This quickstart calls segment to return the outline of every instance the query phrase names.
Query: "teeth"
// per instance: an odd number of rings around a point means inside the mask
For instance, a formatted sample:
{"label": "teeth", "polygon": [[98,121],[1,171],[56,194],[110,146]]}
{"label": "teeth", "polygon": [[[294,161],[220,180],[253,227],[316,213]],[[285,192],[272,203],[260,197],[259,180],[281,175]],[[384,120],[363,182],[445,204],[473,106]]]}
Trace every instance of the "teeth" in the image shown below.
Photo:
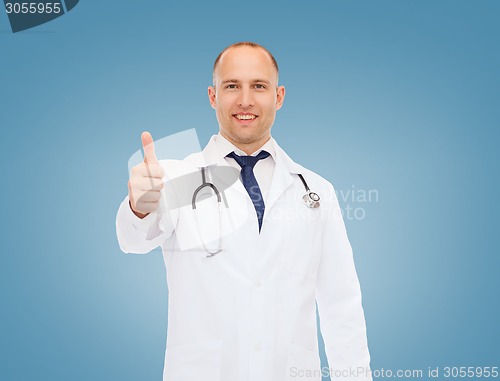
{"label": "teeth", "polygon": [[236,117],[237,119],[242,120],[249,120],[254,119],[257,117],[254,115],[243,115],[237,114]]}

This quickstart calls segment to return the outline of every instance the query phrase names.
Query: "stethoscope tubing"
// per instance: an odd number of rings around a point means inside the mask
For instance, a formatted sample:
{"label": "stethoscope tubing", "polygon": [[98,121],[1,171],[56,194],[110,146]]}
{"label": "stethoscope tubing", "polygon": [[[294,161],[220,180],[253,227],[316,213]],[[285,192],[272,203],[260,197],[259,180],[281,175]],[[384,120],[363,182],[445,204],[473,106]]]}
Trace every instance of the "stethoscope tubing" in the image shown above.
{"label": "stethoscope tubing", "polygon": [[[206,169],[205,167],[201,169],[202,182],[193,193],[192,200],[192,209],[195,216],[198,233],[203,246],[207,254],[207,257],[211,257],[222,251],[222,210],[221,205],[222,201],[221,194],[216,186],[212,183],[206,180]],[[214,251],[209,250],[202,238],[196,211],[196,199],[200,191],[207,187],[211,188],[217,197],[218,208],[219,212],[219,237],[218,248]],[[316,193],[311,191],[302,174],[297,174],[301,181],[307,193],[303,197],[304,204],[309,208],[318,208],[320,205],[320,196]],[[226,207],[228,207],[224,193],[222,193]]]}

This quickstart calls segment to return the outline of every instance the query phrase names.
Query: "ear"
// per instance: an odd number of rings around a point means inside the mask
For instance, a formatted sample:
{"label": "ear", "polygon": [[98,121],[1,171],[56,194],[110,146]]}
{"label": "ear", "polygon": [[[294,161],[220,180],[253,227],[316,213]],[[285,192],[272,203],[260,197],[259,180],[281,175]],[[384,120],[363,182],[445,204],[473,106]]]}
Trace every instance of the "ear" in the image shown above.
{"label": "ear", "polygon": [[279,86],[277,89],[276,108],[276,110],[278,110],[282,107],[284,100],[286,91],[284,86]]}
{"label": "ear", "polygon": [[216,107],[216,91],[214,86],[209,86],[208,89],[208,96],[211,107],[215,109]]}

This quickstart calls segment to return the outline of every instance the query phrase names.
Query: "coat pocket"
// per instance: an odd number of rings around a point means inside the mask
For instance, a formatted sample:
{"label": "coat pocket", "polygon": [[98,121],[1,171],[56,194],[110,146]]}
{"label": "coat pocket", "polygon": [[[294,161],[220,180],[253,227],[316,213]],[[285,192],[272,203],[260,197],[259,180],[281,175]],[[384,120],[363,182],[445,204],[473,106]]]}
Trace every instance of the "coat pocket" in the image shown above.
{"label": "coat pocket", "polygon": [[163,375],[163,381],[196,381],[200,380],[213,381],[220,381],[221,373],[221,341],[211,341],[201,343],[177,345],[166,348],[165,363]]}
{"label": "coat pocket", "polygon": [[294,344],[291,344],[288,356],[287,365],[287,375],[286,380],[291,381],[321,381],[322,378],[321,373],[319,354],[315,351],[308,350]]}

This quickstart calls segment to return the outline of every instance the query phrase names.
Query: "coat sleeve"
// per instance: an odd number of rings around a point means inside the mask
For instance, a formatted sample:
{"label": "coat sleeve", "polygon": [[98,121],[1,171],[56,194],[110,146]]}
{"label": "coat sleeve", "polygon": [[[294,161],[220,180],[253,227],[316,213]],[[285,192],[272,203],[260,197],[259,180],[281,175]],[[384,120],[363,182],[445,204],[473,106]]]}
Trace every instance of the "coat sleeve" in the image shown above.
{"label": "coat sleeve", "polygon": [[174,225],[170,216],[162,213],[158,210],[141,219],[136,216],[132,211],[129,205],[129,197],[127,196],[118,209],[116,220],[116,232],[120,248],[123,252],[128,253],[144,254],[149,252],[162,244],[164,240],[170,236],[174,230]]}
{"label": "coat sleeve", "polygon": [[316,298],[320,322],[320,328],[325,344],[325,349],[331,372],[335,379],[365,381],[371,380],[370,359],[367,343],[366,328],[360,287],[353,259],[352,249],[348,239],[340,208],[333,187],[329,184],[329,194],[322,240],[322,249],[316,289]]}

